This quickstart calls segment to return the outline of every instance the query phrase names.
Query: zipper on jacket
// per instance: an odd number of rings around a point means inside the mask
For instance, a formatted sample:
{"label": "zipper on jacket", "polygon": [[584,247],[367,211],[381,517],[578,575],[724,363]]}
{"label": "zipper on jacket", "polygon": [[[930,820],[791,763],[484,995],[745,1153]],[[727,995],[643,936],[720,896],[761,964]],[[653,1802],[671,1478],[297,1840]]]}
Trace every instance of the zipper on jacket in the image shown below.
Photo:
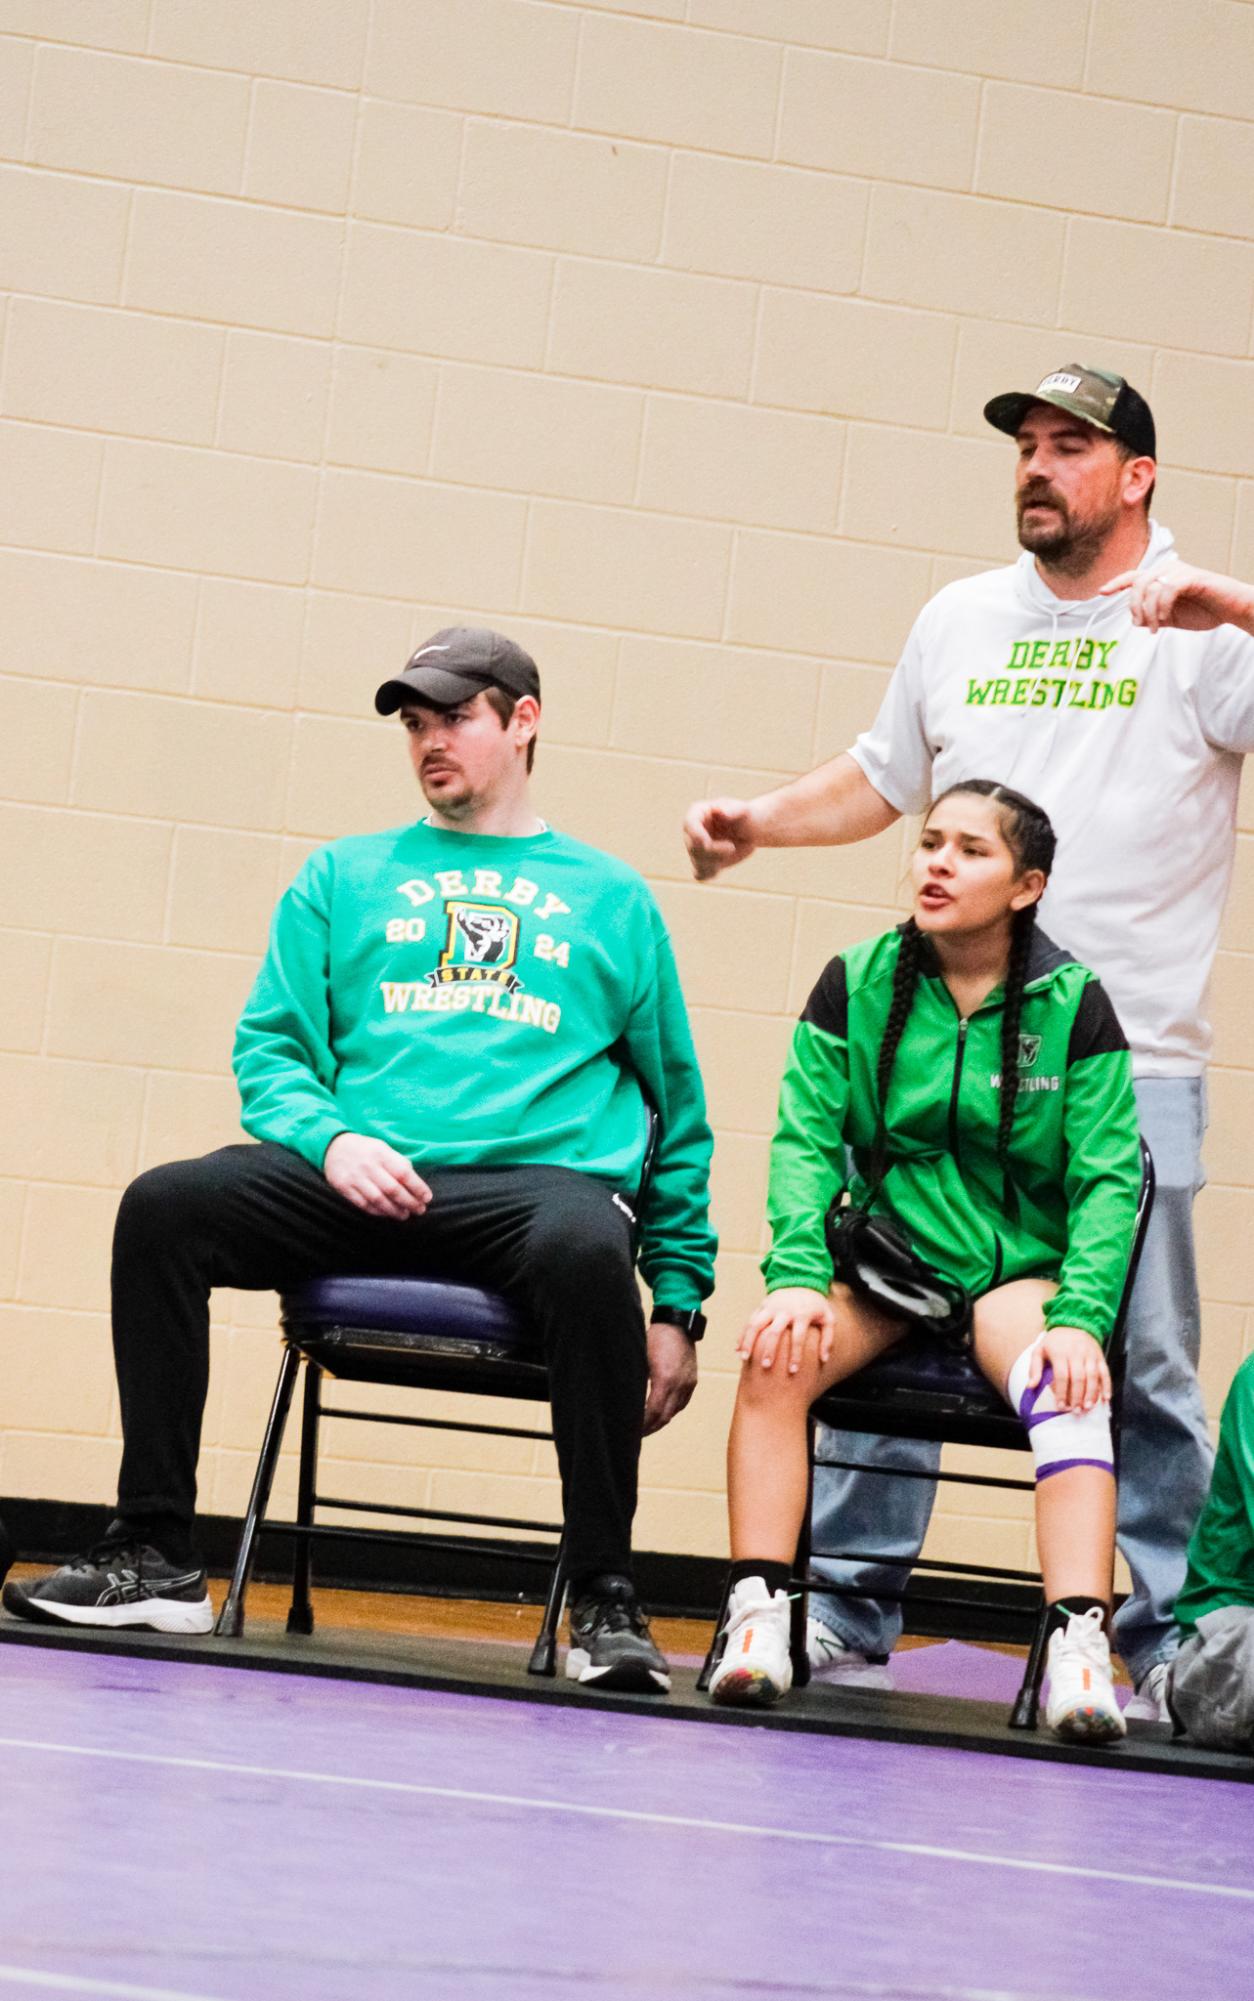
{"label": "zipper on jacket", "polygon": [[960,1083],[965,1051],[969,1019],[960,1016],[958,1024],[957,1047],[949,1108],[949,1128],[950,1150],[956,1161],[960,1161],[958,1126],[958,1104]]}
{"label": "zipper on jacket", "polygon": [[[968,1031],[971,1018],[959,1016],[957,1034],[957,1048],[953,1073],[948,1119],[950,1150],[956,1162],[960,1165],[958,1114],[959,1091]],[[994,1260],[989,1290],[995,1289],[1000,1282],[1004,1263],[1003,1248],[999,1237],[994,1233]]]}

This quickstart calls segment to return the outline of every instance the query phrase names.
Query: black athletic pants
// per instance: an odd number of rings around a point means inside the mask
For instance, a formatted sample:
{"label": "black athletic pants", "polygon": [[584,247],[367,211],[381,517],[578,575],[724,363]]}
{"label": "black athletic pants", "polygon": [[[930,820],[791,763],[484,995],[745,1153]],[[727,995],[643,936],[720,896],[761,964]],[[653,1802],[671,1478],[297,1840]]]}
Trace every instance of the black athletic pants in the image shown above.
{"label": "black athletic pants", "polygon": [[189,1552],[202,1417],[208,1384],[210,1291],[215,1286],[280,1291],[310,1277],[336,1272],[411,1273],[472,1282],[504,1293],[537,1328],[549,1369],[553,1425],[561,1474],[571,1573],[628,1572],[647,1369],[645,1329],[634,1273],[631,1217],[608,1183],[562,1167],[455,1169],[424,1174],[434,1196],[426,1214],[401,1222],[367,1216],[334,1191],[322,1175],[286,1147],[234,1145],[197,1159],[160,1166],[140,1176],[124,1194],[116,1223],[112,1272],[114,1345],[124,1437],[117,1512],[174,1556]]}

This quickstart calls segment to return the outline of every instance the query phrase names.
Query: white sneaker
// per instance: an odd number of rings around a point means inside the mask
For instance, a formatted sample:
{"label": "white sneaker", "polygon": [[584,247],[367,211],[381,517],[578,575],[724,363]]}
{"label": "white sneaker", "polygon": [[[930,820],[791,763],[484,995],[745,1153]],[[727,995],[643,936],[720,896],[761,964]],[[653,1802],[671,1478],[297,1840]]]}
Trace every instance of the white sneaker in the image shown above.
{"label": "white sneaker", "polygon": [[807,1621],[807,1649],[812,1680],[844,1685],[871,1691],[894,1691],[895,1684],[890,1670],[886,1663],[872,1661],[867,1655],[851,1647],[836,1632],[812,1615]]}
{"label": "white sneaker", "polygon": [[1172,1719],[1167,1701],[1167,1691],[1171,1664],[1161,1660],[1150,1668],[1138,1684],[1123,1713],[1126,1720],[1170,1723]]}
{"label": "white sneaker", "polygon": [[782,1699],[793,1685],[790,1652],[791,1607],[787,1594],[781,1590],[769,1595],[763,1578],[749,1576],[734,1587],[729,1603],[723,1656],[711,1680],[709,1691],[712,1701],[731,1706],[768,1706]]}
{"label": "white sneaker", "polygon": [[1076,1742],[1101,1743],[1125,1736],[1126,1726],[1115,1696],[1109,1649],[1101,1607],[1093,1606],[1083,1613],[1070,1615],[1066,1627],[1054,1630],[1048,1645],[1049,1692],[1046,1709],[1048,1726],[1062,1738]]}

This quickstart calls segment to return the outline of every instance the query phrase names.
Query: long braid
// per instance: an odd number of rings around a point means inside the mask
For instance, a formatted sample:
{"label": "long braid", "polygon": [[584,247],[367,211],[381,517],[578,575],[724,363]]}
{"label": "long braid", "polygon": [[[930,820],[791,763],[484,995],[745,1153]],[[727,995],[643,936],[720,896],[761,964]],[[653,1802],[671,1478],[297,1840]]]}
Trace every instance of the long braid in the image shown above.
{"label": "long braid", "polygon": [[872,1155],[869,1200],[873,1198],[883,1180],[887,1166],[887,1096],[898,1047],[913,1003],[918,977],[923,936],[911,918],[902,926],[899,953],[894,967],[889,1009],[878,1054],[876,1074],[877,1104],[877,1123]]}
{"label": "long braid", "polygon": [[[1002,1174],[1004,1211],[1011,1221],[1018,1220],[1020,1200],[1009,1170],[1009,1153],[1019,1093],[1019,1036],[1024,992],[1038,906],[1036,902],[1014,914],[1005,984],[1001,1042],[1001,1095],[996,1153]],[[1048,878],[1053,864],[1057,840],[1050,820],[1042,808],[1026,796],[995,781],[974,779],[955,783],[936,798],[930,811],[954,793],[969,793],[991,799],[1000,807],[1001,829],[1020,873],[1038,869]]]}
{"label": "long braid", "polygon": [[1017,1221],[1019,1214],[1018,1194],[1010,1173],[1009,1152],[1019,1093],[1019,1033],[1024,989],[1030,953],[1035,930],[1037,905],[1033,904],[1014,914],[1010,953],[1005,983],[1001,1040],[1001,1096],[997,1146],[997,1156],[1002,1172],[1004,1209],[1011,1222]]}

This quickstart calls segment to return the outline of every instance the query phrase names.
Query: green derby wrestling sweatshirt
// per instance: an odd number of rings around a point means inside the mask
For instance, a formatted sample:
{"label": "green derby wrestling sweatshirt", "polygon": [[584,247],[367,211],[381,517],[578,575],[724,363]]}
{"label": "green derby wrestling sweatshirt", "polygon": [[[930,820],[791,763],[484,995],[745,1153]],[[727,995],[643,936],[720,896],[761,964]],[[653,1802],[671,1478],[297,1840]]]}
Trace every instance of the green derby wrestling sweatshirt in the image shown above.
{"label": "green derby wrestling sweatshirt", "polygon": [[[1080,1327],[1104,1342],[1115,1321],[1132,1244],[1141,1167],[1130,1055],[1109,1000],[1093,975],[1037,932],[1032,943],[1020,1019],[1017,1110],[1008,1161],[1020,1208],[1016,1221],[1004,1214],[1002,1173],[996,1149],[1001,1097],[1002,987],[998,988],[963,1022],[928,946],[891,1076],[887,1105],[888,1169],[870,1208],[897,1220],[917,1254],[976,1296],[1025,1276],[1057,1278],[1060,1288],[1045,1310],[1046,1324]],[[826,1292],[833,1278],[823,1230],[827,1207],[845,1185],[845,1145],[853,1152],[852,1200],[864,1204],[877,1120],[876,1071],[902,933],[897,928],[829,962],[798,1023],[781,1088],[778,1129],[772,1147],[768,1203],[773,1245],[763,1265],[769,1291],[800,1284]]]}
{"label": "green derby wrestling sweatshirt", "polygon": [[664,921],[644,880],[623,862],[550,829],[520,838],[451,832],[424,823],[338,841],[314,853],[278,905],[265,958],[237,1030],[234,1057],[244,1127],[253,1137],[287,1146],[320,1170],[330,1140],[347,1130],[384,1139],[421,1171],[458,1166],[560,1165],[631,1191],[639,1180],[647,1133],[646,1095],[658,1112],[658,1141],[641,1234],[640,1267],[655,1296],[676,1307],[696,1307],[712,1288],[715,1241],[708,1222],[708,1171],[712,1142],[687,1016]]}

